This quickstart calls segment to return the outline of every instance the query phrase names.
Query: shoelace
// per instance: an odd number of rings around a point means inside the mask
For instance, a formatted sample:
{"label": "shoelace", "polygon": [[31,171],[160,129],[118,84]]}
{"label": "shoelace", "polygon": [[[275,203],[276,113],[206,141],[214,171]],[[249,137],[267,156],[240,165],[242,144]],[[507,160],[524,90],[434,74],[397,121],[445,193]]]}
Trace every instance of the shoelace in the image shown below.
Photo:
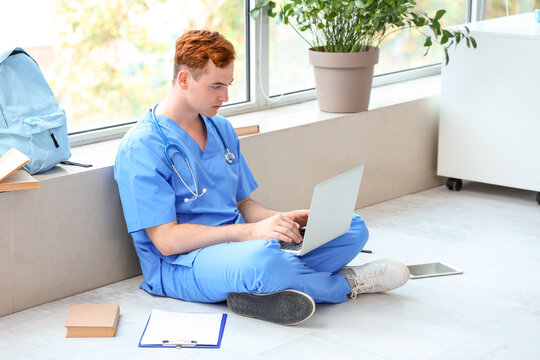
{"label": "shoelace", "polygon": [[386,267],[382,267],[377,269],[370,271],[362,273],[359,275],[345,275],[346,278],[353,281],[355,285],[352,289],[350,295],[351,299],[355,299],[358,295],[366,291],[371,290],[375,288],[379,288],[383,289],[385,287],[384,282],[384,272],[386,269]]}

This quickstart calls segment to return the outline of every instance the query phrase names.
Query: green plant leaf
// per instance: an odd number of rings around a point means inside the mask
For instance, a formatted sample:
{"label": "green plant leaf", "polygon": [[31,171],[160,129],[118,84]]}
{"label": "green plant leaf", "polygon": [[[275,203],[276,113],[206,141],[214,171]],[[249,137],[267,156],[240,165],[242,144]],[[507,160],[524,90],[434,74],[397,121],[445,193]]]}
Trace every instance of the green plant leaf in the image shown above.
{"label": "green plant leaf", "polygon": [[439,22],[435,20],[433,20],[430,26],[430,27],[436,36],[442,35],[441,34],[441,27]]}
{"label": "green plant leaf", "polygon": [[443,35],[440,43],[442,44],[440,45],[447,43],[447,41],[451,38],[455,36],[450,32],[446,30],[443,30]]}
{"label": "green plant leaf", "polygon": [[256,20],[259,17],[260,13],[260,8],[256,8],[250,11],[250,13],[251,17]]}
{"label": "green plant leaf", "polygon": [[[279,9],[277,13],[275,14],[276,20],[276,24],[280,24],[284,22],[285,20],[285,15],[283,11],[283,9]],[[268,16],[271,16],[270,12],[269,11]]]}
{"label": "green plant leaf", "polygon": [[440,10],[438,10],[434,18],[434,20],[438,21],[439,20],[443,17],[446,12],[446,10],[442,9]]}
{"label": "green plant leaf", "polygon": [[349,17],[352,13],[354,9],[354,5],[356,5],[352,2],[349,3],[349,4],[345,6],[345,10],[344,13],[346,17]]}
{"label": "green plant leaf", "polygon": [[475,48],[477,48],[477,44],[476,40],[472,37],[470,37],[471,42],[473,46],[473,48],[477,49]]}
{"label": "green plant leaf", "polygon": [[268,15],[270,17],[274,17],[278,14],[274,11],[276,4],[274,2],[270,2],[268,6],[267,16]]}
{"label": "green plant leaf", "polygon": [[416,26],[421,27],[425,26],[426,24],[426,19],[424,18],[419,18],[417,22],[418,23],[415,23]]}
{"label": "green plant leaf", "polygon": [[356,0],[355,3],[356,7],[360,9],[364,8],[365,4],[361,1],[360,0]]}
{"label": "green plant leaf", "polygon": [[448,37],[444,32],[440,42],[442,46],[444,44],[448,41]]}
{"label": "green plant leaf", "polygon": [[430,47],[432,45],[432,41],[431,36],[427,36],[429,37],[426,37],[426,39],[424,43],[424,47]]}

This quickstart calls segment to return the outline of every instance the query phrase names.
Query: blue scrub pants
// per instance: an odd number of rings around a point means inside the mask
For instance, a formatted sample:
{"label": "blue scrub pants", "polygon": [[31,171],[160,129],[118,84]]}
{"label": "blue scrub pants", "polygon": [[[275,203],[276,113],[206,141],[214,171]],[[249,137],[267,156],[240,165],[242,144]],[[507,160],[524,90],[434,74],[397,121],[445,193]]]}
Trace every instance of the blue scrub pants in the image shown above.
{"label": "blue scrub pants", "polygon": [[344,276],[338,272],[356,256],[364,246],[368,238],[368,231],[362,218],[354,214],[350,230],[345,234],[302,256],[296,256],[281,250],[278,240],[263,241],[259,240],[226,243],[203,248],[196,257],[191,267],[162,263],[163,290],[166,296],[197,302],[218,302],[226,300],[228,292],[270,293],[287,289],[296,289],[309,295],[318,303],[337,303],[346,301],[351,288]]}

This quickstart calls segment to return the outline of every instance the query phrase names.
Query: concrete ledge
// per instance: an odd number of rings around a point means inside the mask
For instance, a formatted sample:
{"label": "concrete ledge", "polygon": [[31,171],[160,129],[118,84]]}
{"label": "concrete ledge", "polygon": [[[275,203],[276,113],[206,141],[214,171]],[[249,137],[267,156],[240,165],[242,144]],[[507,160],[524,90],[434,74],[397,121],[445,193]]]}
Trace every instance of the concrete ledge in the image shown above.
{"label": "concrete ledge", "polygon": [[[113,160],[119,140],[74,149],[73,161],[93,162],[95,167],[87,169],[60,166],[38,177],[42,189],[0,193],[0,292],[0,316],[126,279],[140,274],[138,260],[124,222],[117,188],[113,178]],[[438,122],[438,95],[355,114],[351,114],[241,138],[242,151],[260,185],[253,197],[269,207],[282,210],[309,207],[313,188],[317,183],[362,163],[367,166],[357,204],[358,208],[438,186],[444,181],[436,176],[436,165]]]}
{"label": "concrete ledge", "polygon": [[118,192],[113,177],[112,166],[66,176],[62,176],[40,181],[41,189],[0,193],[0,217],[1,221],[0,248],[0,316],[126,279],[140,274],[139,262],[123,219]]}

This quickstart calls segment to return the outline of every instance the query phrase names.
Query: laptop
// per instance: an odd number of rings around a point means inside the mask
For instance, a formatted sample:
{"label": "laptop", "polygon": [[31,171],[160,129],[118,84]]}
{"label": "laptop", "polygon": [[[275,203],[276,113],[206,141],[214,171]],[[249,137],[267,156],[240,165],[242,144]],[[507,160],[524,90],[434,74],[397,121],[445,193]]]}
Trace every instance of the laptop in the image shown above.
{"label": "laptop", "polygon": [[299,256],[305,254],[346,233],[350,228],[353,214],[364,170],[364,165],[355,168],[323,182],[317,185],[314,190],[310,208],[310,214],[303,235],[303,240],[300,244],[280,242],[282,249]]}

